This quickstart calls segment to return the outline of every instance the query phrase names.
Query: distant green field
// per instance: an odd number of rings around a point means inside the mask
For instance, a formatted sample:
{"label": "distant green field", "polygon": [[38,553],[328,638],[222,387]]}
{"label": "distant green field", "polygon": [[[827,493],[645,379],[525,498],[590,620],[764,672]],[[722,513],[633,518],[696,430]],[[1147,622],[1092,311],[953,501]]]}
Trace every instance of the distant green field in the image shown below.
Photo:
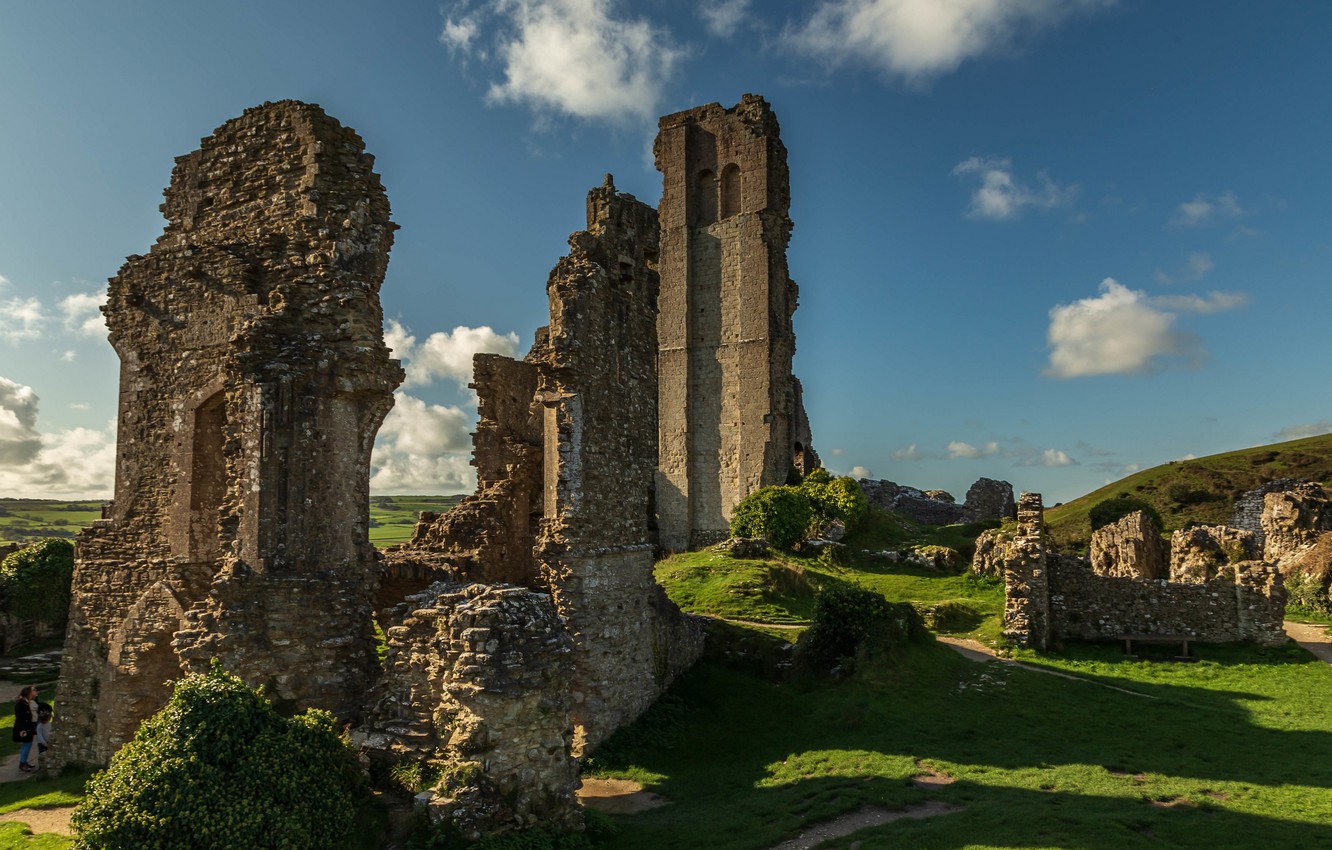
{"label": "distant green field", "polygon": [[[45,500],[0,499],[0,545],[12,543],[29,543],[52,537],[73,538],[80,530],[101,517],[102,500],[69,502]],[[456,505],[463,497],[459,495],[446,496],[375,496],[371,498],[369,537],[379,548],[404,542],[409,539],[419,511],[446,511]]]}
{"label": "distant green field", "polygon": [[51,537],[73,538],[80,530],[101,517],[101,507],[103,502],[99,500],[71,502],[43,500],[0,499],[0,545],[11,543],[28,543]]}
{"label": "distant green field", "polygon": [[375,496],[371,497],[369,538],[372,543],[381,548],[405,542],[410,538],[420,511],[446,512],[463,499],[462,495],[445,496]]}

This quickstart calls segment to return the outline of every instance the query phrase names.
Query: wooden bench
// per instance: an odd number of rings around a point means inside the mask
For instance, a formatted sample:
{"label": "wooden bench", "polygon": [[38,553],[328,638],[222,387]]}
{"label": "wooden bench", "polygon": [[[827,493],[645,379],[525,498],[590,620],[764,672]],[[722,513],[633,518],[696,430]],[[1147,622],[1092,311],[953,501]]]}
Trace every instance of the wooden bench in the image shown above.
{"label": "wooden bench", "polygon": [[1188,635],[1146,634],[1120,634],[1117,639],[1123,641],[1125,654],[1133,655],[1133,643],[1170,644],[1181,644],[1181,654],[1175,658],[1181,661],[1193,661],[1197,660],[1189,655],[1189,643],[1196,638]]}

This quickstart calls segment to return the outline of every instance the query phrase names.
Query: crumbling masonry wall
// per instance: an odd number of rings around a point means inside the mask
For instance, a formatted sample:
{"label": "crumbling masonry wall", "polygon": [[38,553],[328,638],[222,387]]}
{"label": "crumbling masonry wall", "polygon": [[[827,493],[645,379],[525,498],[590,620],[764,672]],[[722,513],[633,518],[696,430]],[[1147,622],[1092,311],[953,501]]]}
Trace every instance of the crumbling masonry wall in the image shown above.
{"label": "crumbling masonry wall", "polygon": [[793,464],[811,470],[816,462],[790,370],[796,342],[791,322],[799,291],[787,272],[786,250],[792,227],[789,215],[789,172],[777,120],[764,98],[747,93],[736,106],[727,110],[715,103],[661,118],[654,152],[664,185],[659,209],[661,234],[661,294],[658,313],[660,454],[657,494],[661,545],[668,550],[681,550],[725,540],[733,506],[758,487],[785,483]]}
{"label": "crumbling masonry wall", "polygon": [[285,100],[250,109],[203,140],[199,150],[178,159],[162,208],[169,224],[147,256],[132,256],[110,283],[106,318],[121,365],[115,497],[107,516],[78,538],[71,610],[59,687],[59,759],[102,764],[170,694],[164,683],[215,658],[253,685],[268,684],[277,700],[356,715],[376,666],[370,609],[376,556],[367,535],[369,459],[374,438],[403,374],[383,343],[378,295],[393,238],[388,201],[360,137],[312,105]]}
{"label": "crumbling masonry wall", "polygon": [[575,643],[574,714],[578,747],[593,746],[646,709],[675,675],[694,662],[701,650],[701,633],[667,598],[653,577],[655,516],[652,495],[657,460],[656,329],[658,230],[656,211],[631,196],[617,193],[608,174],[604,185],[588,193],[587,230],[570,236],[570,254],[559,261],[549,278],[550,325],[544,341],[528,358],[541,366],[538,399],[544,409],[544,515],[537,547],[538,559]]}
{"label": "crumbling masonry wall", "polygon": [[[1181,545],[1199,550],[1191,553],[1179,552],[1179,563],[1191,565],[1171,577],[1187,581],[1161,579],[1170,553],[1152,550],[1156,566],[1143,570],[1141,513],[1124,517],[1113,531],[1119,543],[1100,549],[1100,560],[1089,560],[1047,552],[1043,538],[1031,530],[1044,522],[1039,494],[1023,494],[1018,502],[1019,526],[1017,540],[992,552],[1004,560],[1006,600],[1003,633],[1024,645],[1043,649],[1056,639],[1106,640],[1126,634],[1187,635],[1204,642],[1252,641],[1264,645],[1278,645],[1287,640],[1282,626],[1287,598],[1282,574],[1274,565],[1256,560],[1227,560],[1227,552],[1240,558],[1251,553],[1251,535],[1226,534],[1227,529],[1211,529],[1200,535],[1175,535]],[[1116,552],[1127,559],[1122,564],[1109,561]]]}

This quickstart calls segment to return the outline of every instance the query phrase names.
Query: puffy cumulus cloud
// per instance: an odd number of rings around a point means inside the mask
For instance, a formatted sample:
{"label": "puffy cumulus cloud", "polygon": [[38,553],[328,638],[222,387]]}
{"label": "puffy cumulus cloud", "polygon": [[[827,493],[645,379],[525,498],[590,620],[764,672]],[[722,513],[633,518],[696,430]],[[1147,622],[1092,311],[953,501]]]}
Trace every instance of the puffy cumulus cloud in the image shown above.
{"label": "puffy cumulus cloud", "polygon": [[107,329],[100,309],[107,301],[107,291],[71,294],[60,300],[58,306],[66,330],[85,336],[95,336],[106,335]]}
{"label": "puffy cumulus cloud", "polygon": [[1332,420],[1322,419],[1316,422],[1287,426],[1274,433],[1272,439],[1277,442],[1299,439],[1332,433]]}
{"label": "puffy cumulus cloud", "polygon": [[1027,209],[1048,210],[1072,204],[1077,194],[1077,185],[1061,186],[1052,181],[1045,172],[1037,172],[1035,186],[1015,178],[1010,159],[973,157],[957,164],[951,173],[958,177],[976,177],[981,183],[973,192],[967,213],[969,217],[1001,221],[1015,219]]}
{"label": "puffy cumulus cloud", "polygon": [[17,497],[40,498],[71,498],[108,496],[114,487],[115,443],[115,422],[109,422],[103,430],[83,428],[66,429],[52,434],[43,434],[37,429],[38,397],[31,388],[0,377],[0,491]]}
{"label": "puffy cumulus cloud", "polygon": [[[503,80],[492,83],[487,94],[491,102],[525,104],[539,113],[555,113],[615,123],[652,120],[657,116],[662,87],[670,78],[682,54],[668,31],[643,18],[634,18],[615,0],[488,0],[465,14],[447,17],[441,40],[452,52],[470,54],[502,66]],[[482,27],[491,29],[490,47],[480,47]]]}
{"label": "puffy cumulus cloud", "polygon": [[26,298],[18,297],[6,298],[0,297],[0,339],[15,344],[22,340],[38,338],[47,319],[39,299],[32,297]]}
{"label": "puffy cumulus cloud", "polygon": [[1100,285],[1100,295],[1051,308],[1047,340],[1051,352],[1046,374],[1060,379],[1098,375],[1146,373],[1160,368],[1163,358],[1180,358],[1194,366],[1200,365],[1204,353],[1198,336],[1174,328],[1178,312],[1215,313],[1241,306],[1248,301],[1243,294],[1213,292],[1204,297],[1195,295],[1152,297],[1107,278]]}
{"label": "puffy cumulus cloud", "polygon": [[1239,203],[1236,195],[1231,191],[1227,191],[1218,196],[1212,196],[1205,194],[1198,194],[1193,200],[1179,204],[1168,223],[1175,226],[1191,227],[1201,226],[1240,216],[1244,211]]}
{"label": "puffy cumulus cloud", "polygon": [[873,479],[873,474],[869,468],[861,465],[857,465],[852,467],[848,474],[851,477],[857,479]]}
{"label": "puffy cumulus cloud", "polygon": [[1067,453],[1061,450],[1050,448],[1046,448],[1018,460],[1017,466],[1036,466],[1052,468],[1076,465],[1076,461],[1071,458]]}
{"label": "puffy cumulus cloud", "polygon": [[731,37],[749,12],[750,0],[702,0],[698,7],[698,13],[709,33],[714,36],[722,38]]}
{"label": "puffy cumulus cloud", "polygon": [[428,385],[438,378],[446,378],[454,381],[464,389],[471,380],[473,372],[473,356],[478,353],[493,353],[513,357],[517,352],[518,338],[516,333],[499,334],[488,326],[474,328],[459,326],[448,332],[435,332],[418,345],[410,330],[395,320],[389,320],[385,332],[385,342],[395,356],[403,361],[406,374],[404,386]]}
{"label": "puffy cumulus cloud", "polygon": [[371,486],[376,492],[415,493],[422,494],[467,492],[475,488],[475,477],[470,465],[470,432],[474,417],[458,407],[433,404],[399,391],[395,396],[395,404],[380,429],[372,456]]}
{"label": "puffy cumulus cloud", "polygon": [[1000,453],[1000,448],[998,442],[992,441],[980,447],[961,441],[950,441],[947,447],[948,459],[971,459],[992,456]]}
{"label": "puffy cumulus cloud", "polygon": [[1058,23],[1072,13],[1111,5],[1107,0],[821,0],[803,26],[787,30],[787,39],[796,49],[836,65],[849,61],[860,61],[910,83],[920,84],[956,69],[965,61],[1009,47],[1022,37],[1036,34]]}

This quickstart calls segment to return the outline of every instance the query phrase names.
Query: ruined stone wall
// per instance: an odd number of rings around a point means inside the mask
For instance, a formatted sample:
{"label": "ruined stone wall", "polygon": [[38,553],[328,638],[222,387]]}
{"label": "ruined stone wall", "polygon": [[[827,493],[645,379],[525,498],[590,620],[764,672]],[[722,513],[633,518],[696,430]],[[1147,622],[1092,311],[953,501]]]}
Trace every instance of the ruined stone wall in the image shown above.
{"label": "ruined stone wall", "polygon": [[1214,578],[1227,566],[1260,558],[1261,552],[1253,532],[1222,526],[1196,526],[1173,532],[1169,546],[1169,580],[1175,582],[1204,582]]}
{"label": "ruined stone wall", "polygon": [[604,185],[588,193],[587,230],[570,236],[570,254],[560,260],[549,276],[550,323],[544,346],[535,347],[528,359],[540,364],[539,402],[544,406],[544,515],[537,547],[538,559],[575,644],[574,714],[579,747],[594,745],[647,708],[674,675],[696,660],[702,642],[653,579],[653,486],[657,460],[656,325],[658,234],[656,211],[631,196],[617,193],[608,174]]}
{"label": "ruined stone wall", "polygon": [[1286,598],[1280,571],[1258,561],[1239,562],[1212,579],[1197,584],[1094,574],[1080,558],[1057,558],[1050,569],[1052,632],[1058,636],[1086,640],[1114,639],[1121,634],[1189,635],[1206,642],[1252,641],[1265,645],[1279,645],[1287,640],[1282,625]]}
{"label": "ruined stone wall", "polygon": [[103,763],[148,714],[164,704],[169,692],[162,683],[217,658],[252,684],[270,684],[278,700],[323,707],[345,716],[356,713],[375,665],[370,609],[374,553],[367,536],[369,459],[374,437],[403,375],[383,344],[378,294],[392,240],[388,201],[359,136],[309,104],[285,101],[251,109],[203,140],[200,150],[178,159],[162,208],[169,224],[147,256],[132,256],[111,283],[105,313],[121,366],[115,498],[107,515],[78,538],[70,622],[60,683],[61,759]]}
{"label": "ruined stone wall", "polygon": [[1244,493],[1236,499],[1231,518],[1227,525],[1234,528],[1249,531],[1255,534],[1259,548],[1263,546],[1262,514],[1264,509],[1265,498],[1268,493],[1283,491],[1305,482],[1294,478],[1285,478],[1266,482],[1259,487]]}
{"label": "ruined stone wall", "polygon": [[448,819],[467,836],[539,825],[568,829],[581,826],[581,814],[574,797],[579,772],[572,756],[572,642],[549,595],[509,585],[438,583],[396,607],[385,622],[388,645],[386,671],[367,724],[355,734],[355,741],[383,761],[417,763],[424,779],[436,787],[425,798],[434,820]]}
{"label": "ruined stone wall", "polygon": [[1135,511],[1094,531],[1088,546],[1088,557],[1093,574],[1105,576],[1123,576],[1150,579],[1164,579],[1169,573],[1170,553],[1157,522],[1144,512]]}
{"label": "ruined stone wall", "polygon": [[1049,553],[1037,529],[1041,523],[1039,494],[1023,494],[1018,503],[1019,527],[1015,541],[987,540],[985,565],[1001,561],[1005,579],[1004,634],[1026,646],[1042,648],[1054,639],[1112,640],[1123,634],[1187,635],[1204,642],[1252,641],[1264,645],[1278,645],[1287,640],[1282,626],[1287,596],[1282,575],[1274,565],[1254,560],[1231,560],[1251,551],[1252,534],[1223,528],[1176,532],[1175,539],[1182,544],[1175,577],[1194,579],[1188,582],[1164,580],[1164,565],[1171,554],[1153,549],[1151,538],[1160,539],[1152,523],[1142,523],[1140,513],[1123,518],[1094,552],[1095,561]]}
{"label": "ruined stone wall", "polygon": [[[784,483],[795,460],[796,404],[790,366],[795,346],[791,318],[797,303],[797,286],[789,277],[785,254],[793,222],[789,218],[789,175],[776,117],[762,97],[746,94],[738,105],[726,110],[716,103],[661,118],[654,150],[658,170],[662,172],[659,342],[660,456],[657,495],[662,547],[681,550],[726,539],[732,507],[758,487]],[[810,451],[807,438],[800,453]]]}
{"label": "ruined stone wall", "polygon": [[1051,637],[1051,611],[1048,569],[1044,533],[1043,504],[1039,493],[1022,493],[1017,503],[1017,530],[1006,551],[1007,557],[1002,570],[1005,586],[1004,634],[1025,647],[1045,649]]}
{"label": "ruined stone wall", "polygon": [[478,489],[453,509],[418,523],[410,540],[385,552],[385,575],[377,605],[387,607],[439,580],[509,583],[534,588],[545,588],[532,553],[543,505],[543,414],[534,400],[539,380],[537,365],[493,354],[476,354],[471,387],[477,392],[479,420],[473,435],[473,465],[477,468]]}

